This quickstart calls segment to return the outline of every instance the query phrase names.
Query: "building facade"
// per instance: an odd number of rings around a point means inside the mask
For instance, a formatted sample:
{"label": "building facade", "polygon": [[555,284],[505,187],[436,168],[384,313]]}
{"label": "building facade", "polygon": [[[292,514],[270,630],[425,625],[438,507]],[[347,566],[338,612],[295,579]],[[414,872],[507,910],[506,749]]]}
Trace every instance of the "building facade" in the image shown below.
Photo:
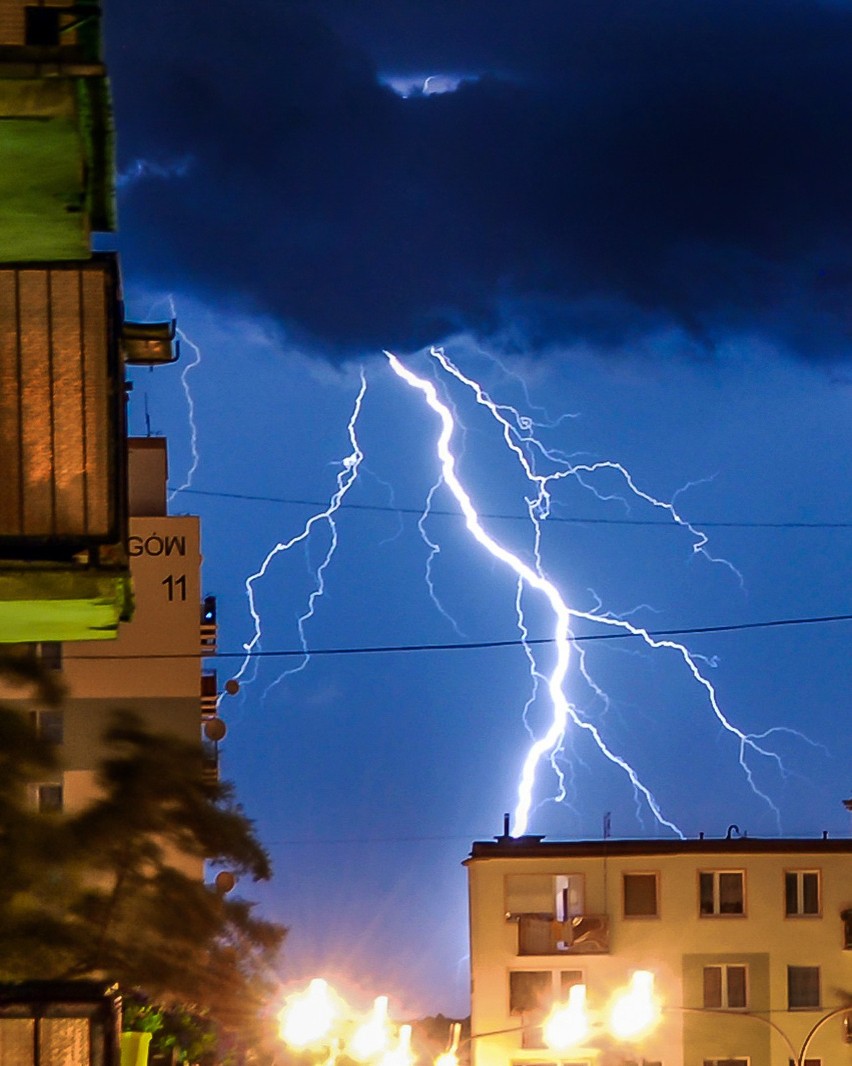
{"label": "building facade", "polygon": [[[735,835],[733,826],[726,839],[549,842],[530,836],[475,843],[468,861],[472,990],[472,1058],[475,1066],[627,1066],[797,1066],[806,1044],[806,1066],[842,1066],[852,1059],[852,839],[756,839]],[[637,971],[652,973],[658,1016],[654,1026],[631,1038],[615,1038],[607,1025],[608,1008]],[[545,1043],[542,1024],[555,1002],[565,1002],[573,985],[584,985],[590,1030],[580,1043],[555,1053]]]}
{"label": "building facade", "polygon": [[[217,715],[217,682],[215,672],[203,669],[204,658],[216,652],[216,599],[202,594],[199,519],[195,516],[176,516],[167,514],[167,456],[165,439],[153,437],[129,440],[130,512],[128,550],[135,601],[133,621],[121,623],[114,641],[44,642],[30,646],[49,669],[57,671],[66,694],[59,708],[43,708],[28,700],[25,707],[41,731],[59,744],[63,766],[55,779],[35,785],[34,802],[44,810],[79,811],[96,796],[96,768],[104,752],[100,739],[113,711],[120,708],[135,712],[149,730],[201,744],[205,776],[212,782],[218,781],[218,743],[225,731]],[[17,693],[9,689],[0,693],[6,702],[14,700]]]}

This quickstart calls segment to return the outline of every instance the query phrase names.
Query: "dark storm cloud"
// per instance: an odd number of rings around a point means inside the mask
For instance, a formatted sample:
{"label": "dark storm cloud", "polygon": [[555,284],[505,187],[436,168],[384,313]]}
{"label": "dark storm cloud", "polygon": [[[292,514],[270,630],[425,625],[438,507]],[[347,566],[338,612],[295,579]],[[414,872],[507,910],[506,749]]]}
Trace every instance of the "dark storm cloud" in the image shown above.
{"label": "dark storm cloud", "polygon": [[[729,334],[758,335],[807,357],[832,360],[848,353],[852,279],[852,12],[840,4],[770,0],[494,0],[457,3],[360,0],[245,4],[112,1],[108,8],[109,57],[116,96],[121,166],[127,174],[121,205],[126,271],[164,286],[183,284],[270,313],[292,331],[337,354],[382,346],[419,346],[463,326],[487,334],[511,325],[535,346],[584,339],[615,345],[675,325],[708,350]],[[399,99],[380,80],[391,74],[468,74],[455,93]]]}

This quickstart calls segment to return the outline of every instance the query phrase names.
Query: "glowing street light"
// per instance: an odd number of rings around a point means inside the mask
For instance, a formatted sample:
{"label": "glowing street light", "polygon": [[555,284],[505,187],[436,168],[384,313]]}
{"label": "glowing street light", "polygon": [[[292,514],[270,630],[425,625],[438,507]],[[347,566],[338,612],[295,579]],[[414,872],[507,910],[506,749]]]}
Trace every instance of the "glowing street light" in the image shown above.
{"label": "glowing street light", "polygon": [[556,1005],[545,1020],[543,1027],[543,1038],[549,1049],[556,1051],[564,1051],[581,1043],[588,1037],[590,1026],[586,1006],[586,985],[578,984],[570,987],[567,1003]]}
{"label": "glowing street light", "polygon": [[347,1046],[347,1054],[357,1061],[365,1062],[376,1057],[388,1049],[390,1038],[388,1015],[388,996],[379,996],[374,1000],[373,1009],[368,1019],[356,1029]]}
{"label": "glowing street light", "polygon": [[461,1031],[461,1024],[457,1022],[453,1022],[451,1028],[451,1036],[450,1045],[447,1050],[438,1055],[434,1061],[434,1066],[459,1066],[458,1049]]}
{"label": "glowing street light", "polygon": [[396,1046],[386,1051],[379,1061],[379,1066],[412,1066],[414,1059],[411,1047],[411,1039],[412,1029],[411,1025],[405,1024],[400,1026]]}
{"label": "glowing street light", "polygon": [[622,1040],[630,1040],[639,1037],[656,1025],[660,1017],[660,1006],[654,994],[654,976],[652,972],[644,970],[638,970],[633,973],[629,987],[615,998],[610,1008],[609,1027],[613,1035]]}
{"label": "glowing street light", "polygon": [[298,1050],[303,1050],[313,1046],[327,1043],[340,1013],[339,1009],[325,980],[317,977],[311,981],[306,991],[290,996],[279,1014],[279,1034],[286,1044]]}

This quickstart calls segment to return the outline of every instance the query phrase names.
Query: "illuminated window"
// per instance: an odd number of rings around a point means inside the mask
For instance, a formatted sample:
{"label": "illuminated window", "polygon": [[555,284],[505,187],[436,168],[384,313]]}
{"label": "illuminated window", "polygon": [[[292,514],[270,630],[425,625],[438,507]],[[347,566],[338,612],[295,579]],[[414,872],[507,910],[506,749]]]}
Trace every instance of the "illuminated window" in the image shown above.
{"label": "illuminated window", "polygon": [[700,871],[699,878],[700,916],[743,915],[745,912],[744,887],[744,875],[742,871]]}
{"label": "illuminated window", "polygon": [[703,967],[703,1007],[710,1009],[743,1009],[748,1006],[747,985],[747,966],[739,964],[733,965],[724,964]]}
{"label": "illuminated window", "polygon": [[624,873],[623,878],[624,917],[658,917],[658,878],[656,873]]}
{"label": "illuminated window", "polygon": [[820,985],[820,968],[815,966],[788,966],[787,970],[788,978],[788,1009],[810,1009],[819,1008],[821,1004]]}
{"label": "illuminated window", "polygon": [[820,914],[820,875],[818,871],[786,871],[785,876],[785,912],[787,916],[815,916]]}

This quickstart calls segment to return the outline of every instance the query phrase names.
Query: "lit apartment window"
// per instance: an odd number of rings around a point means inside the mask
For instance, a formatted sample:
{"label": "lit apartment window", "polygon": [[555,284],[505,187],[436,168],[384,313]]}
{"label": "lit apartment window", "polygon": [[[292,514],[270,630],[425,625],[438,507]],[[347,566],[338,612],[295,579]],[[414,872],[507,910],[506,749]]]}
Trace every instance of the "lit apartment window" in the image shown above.
{"label": "lit apartment window", "polygon": [[52,744],[61,745],[64,740],[64,719],[62,710],[38,710],[30,712],[30,722],[40,737]]}
{"label": "lit apartment window", "polygon": [[739,964],[724,964],[703,967],[703,1007],[710,1009],[743,1009],[748,1006],[747,987],[747,966]]}
{"label": "lit apartment window", "polygon": [[818,871],[786,871],[785,876],[785,911],[787,916],[815,916],[820,914],[820,875]]}
{"label": "lit apartment window", "polygon": [[700,912],[701,916],[741,915],[745,914],[744,889],[744,875],[742,871],[700,871],[699,878]]}
{"label": "lit apartment window", "polygon": [[624,873],[623,881],[624,917],[658,917],[658,878],[656,873]]}
{"label": "lit apartment window", "polygon": [[787,970],[788,978],[788,1009],[817,1009],[821,1006],[820,985],[820,968],[815,966],[788,966]]}
{"label": "lit apartment window", "polygon": [[55,783],[44,783],[36,786],[37,804],[38,810],[43,813],[54,813],[62,811],[63,807],[63,789],[61,784]]}

